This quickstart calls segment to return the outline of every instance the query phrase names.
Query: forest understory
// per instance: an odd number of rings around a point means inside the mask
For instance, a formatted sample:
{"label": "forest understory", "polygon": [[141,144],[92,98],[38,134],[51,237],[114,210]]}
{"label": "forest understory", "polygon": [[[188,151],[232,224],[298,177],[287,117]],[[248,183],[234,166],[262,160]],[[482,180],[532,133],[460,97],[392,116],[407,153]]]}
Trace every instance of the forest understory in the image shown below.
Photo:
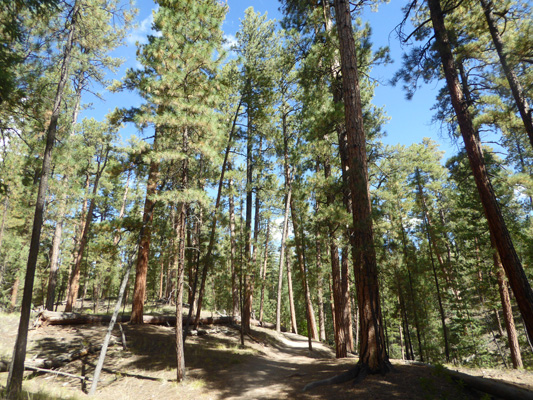
{"label": "forest understory", "polygon": [[[335,359],[335,350],[322,343],[313,341],[313,351],[309,353],[307,337],[290,333],[279,333],[271,329],[254,327],[251,334],[245,337],[245,347],[240,345],[239,326],[219,325],[201,327],[207,334],[190,336],[185,347],[185,357],[187,361],[187,380],[176,383],[175,328],[166,326],[122,324],[128,350],[123,349],[118,325],[113,332],[113,344],[109,349],[97,393],[93,398],[114,400],[125,399],[352,399],[481,399],[485,395],[453,380],[444,368],[412,363],[400,360],[391,360],[394,371],[385,375],[368,375],[362,384],[354,385],[350,383],[320,387],[303,393],[305,384],[341,373],[354,366],[358,359],[354,354],[343,360]],[[27,360],[51,358],[85,348],[101,346],[107,327],[103,324],[68,325],[44,326],[30,330]],[[81,379],[47,373],[26,371],[23,387],[25,399],[85,399],[90,380],[83,384]],[[459,368],[460,372],[503,382],[533,391],[533,373],[526,371],[480,368]],[[17,314],[1,314],[0,319],[0,360],[8,358],[13,346],[18,318]],[[56,369],[62,373],[91,378],[98,358],[98,351]],[[5,386],[8,372],[2,372],[0,376],[0,386]],[[208,317],[212,313],[204,312],[203,316]]]}

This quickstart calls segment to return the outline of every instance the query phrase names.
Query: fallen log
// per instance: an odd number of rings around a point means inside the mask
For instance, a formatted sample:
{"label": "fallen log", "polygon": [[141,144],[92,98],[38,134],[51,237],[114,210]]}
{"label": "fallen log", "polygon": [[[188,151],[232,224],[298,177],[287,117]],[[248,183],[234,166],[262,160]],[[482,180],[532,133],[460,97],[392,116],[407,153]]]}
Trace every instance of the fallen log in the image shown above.
{"label": "fallen log", "polygon": [[[111,315],[105,315],[85,314],[69,312],[55,312],[44,310],[38,314],[33,327],[52,325],[67,325],[90,324],[109,324],[111,320]],[[143,315],[143,324],[158,325],[175,326],[176,322],[176,318],[174,315],[170,316],[160,315]],[[199,325],[228,325],[240,323],[240,317],[224,316],[200,318]],[[253,326],[262,327],[270,329],[275,329],[275,324],[264,322],[253,319],[249,322]],[[130,319],[130,315],[119,315],[117,318],[117,323],[127,323]],[[286,332],[286,328],[282,328],[282,332]],[[184,326],[186,320],[184,318]]]}
{"label": "fallen log", "polygon": [[533,391],[503,381],[471,375],[454,370],[449,369],[441,366],[437,367],[431,364],[414,361],[409,361],[405,364],[424,366],[437,369],[450,376],[454,380],[472,388],[498,398],[510,400],[522,399],[527,400],[533,400]]}
{"label": "fallen log", "polygon": [[[61,367],[73,361],[80,359],[85,356],[100,351],[101,346],[92,345],[74,351],[51,358],[46,359],[42,358],[36,358],[25,360],[25,368],[29,369],[32,368],[49,369]],[[5,360],[0,360],[0,372],[7,372],[9,367],[9,361]],[[114,338],[109,344],[113,345],[117,342]]]}
{"label": "fallen log", "polygon": [[[111,319],[111,315],[96,315],[84,314],[69,312],[55,312],[44,310],[39,313],[34,324],[35,327],[51,325],[66,325],[89,324],[109,323]],[[123,315],[118,317],[118,322],[128,322],[131,316],[127,315]]]}
{"label": "fallen log", "polygon": [[519,399],[528,400],[533,400],[533,392],[529,390],[507,383],[492,379],[474,376],[452,370],[446,369],[444,370],[455,380],[463,382],[464,384],[482,392],[487,393],[498,398],[513,400]]}
{"label": "fallen log", "polygon": [[[34,326],[59,325],[95,324],[108,324],[111,320],[111,315],[98,315],[74,313],[57,312],[45,311],[39,313]],[[145,315],[142,323],[156,325],[164,325],[175,326],[176,322],[176,316],[159,316]],[[222,316],[220,317],[214,317],[200,318],[199,325],[230,324],[236,320],[230,316]],[[130,319],[130,315],[122,315],[117,317],[117,322],[127,323]]]}

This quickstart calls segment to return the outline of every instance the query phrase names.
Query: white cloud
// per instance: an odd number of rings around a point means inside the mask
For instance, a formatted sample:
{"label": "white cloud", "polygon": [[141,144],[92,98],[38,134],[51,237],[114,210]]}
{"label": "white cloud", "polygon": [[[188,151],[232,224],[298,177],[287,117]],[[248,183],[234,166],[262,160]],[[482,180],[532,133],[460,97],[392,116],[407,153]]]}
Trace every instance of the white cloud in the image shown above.
{"label": "white cloud", "polygon": [[[127,38],[127,43],[133,45],[138,42],[141,44],[146,44],[148,41],[148,35],[151,34],[155,36],[159,36],[162,34],[159,32],[154,32],[152,29],[154,19],[153,16],[153,12],[138,24],[129,34]],[[158,10],[154,10],[155,13]]]}
{"label": "white cloud", "polygon": [[225,34],[224,36],[224,40],[223,49],[227,51],[231,51],[233,47],[237,45],[237,40],[235,36],[231,34]]}

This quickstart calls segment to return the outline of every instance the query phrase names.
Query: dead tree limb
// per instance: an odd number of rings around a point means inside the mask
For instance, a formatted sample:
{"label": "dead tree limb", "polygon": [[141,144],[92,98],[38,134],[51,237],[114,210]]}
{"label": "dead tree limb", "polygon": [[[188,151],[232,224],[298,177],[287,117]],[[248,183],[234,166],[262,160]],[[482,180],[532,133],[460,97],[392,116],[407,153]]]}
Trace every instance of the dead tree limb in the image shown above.
{"label": "dead tree limb", "polygon": [[[112,317],[110,322],[108,328],[100,353],[99,359],[95,370],[92,384],[88,394],[91,396],[96,392],[98,381],[105,359],[107,350],[114,326],[118,316],[122,302],[125,290],[133,263],[133,256],[129,263],[122,281],[119,291],[118,297]],[[125,344],[124,334],[121,328],[120,328],[122,335],[122,341],[124,348]]]}
{"label": "dead tree limb", "polygon": [[91,381],[92,379],[88,377],[84,376],[81,376],[68,373],[59,371],[35,367],[27,365],[25,368],[27,370],[33,371],[58,375],[78,379],[82,381]]}

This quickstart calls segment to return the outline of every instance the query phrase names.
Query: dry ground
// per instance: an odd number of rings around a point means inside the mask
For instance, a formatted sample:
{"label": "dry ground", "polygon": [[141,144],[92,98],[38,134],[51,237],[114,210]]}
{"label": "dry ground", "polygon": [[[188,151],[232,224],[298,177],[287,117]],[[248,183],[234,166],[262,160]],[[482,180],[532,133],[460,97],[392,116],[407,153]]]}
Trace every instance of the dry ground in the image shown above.
{"label": "dry ground", "polygon": [[[395,372],[385,375],[369,376],[359,385],[345,384],[317,388],[309,392],[302,392],[302,388],[309,382],[326,378],[344,371],[356,362],[356,357],[336,361],[331,349],[317,342],[313,342],[313,351],[309,353],[306,337],[255,327],[251,336],[247,337],[245,348],[240,346],[239,332],[235,327],[219,326],[210,335],[189,337],[186,346],[186,359],[188,379],[177,385],[175,375],[174,328],[158,326],[123,326],[127,340],[128,350],[124,351],[120,345],[110,347],[96,398],[105,400],[136,399],[310,399],[479,399],[481,394],[471,392],[452,382],[446,374],[425,366],[409,365],[393,359]],[[78,326],[49,326],[30,331],[28,357],[52,357],[62,352],[78,349],[89,344],[100,344],[105,334],[106,326],[96,325]],[[84,392],[80,380],[47,374],[35,374],[27,372],[24,388],[32,395],[26,398],[51,399],[84,399],[88,397]],[[489,370],[462,370],[468,373],[510,381],[533,389],[533,375],[528,372]],[[0,315],[0,357],[5,358],[12,348],[16,336],[17,317]],[[61,371],[79,375],[92,376],[98,353],[61,367]],[[0,373],[0,387],[5,385],[8,373]],[[114,334],[120,344],[120,332],[116,328]]]}

